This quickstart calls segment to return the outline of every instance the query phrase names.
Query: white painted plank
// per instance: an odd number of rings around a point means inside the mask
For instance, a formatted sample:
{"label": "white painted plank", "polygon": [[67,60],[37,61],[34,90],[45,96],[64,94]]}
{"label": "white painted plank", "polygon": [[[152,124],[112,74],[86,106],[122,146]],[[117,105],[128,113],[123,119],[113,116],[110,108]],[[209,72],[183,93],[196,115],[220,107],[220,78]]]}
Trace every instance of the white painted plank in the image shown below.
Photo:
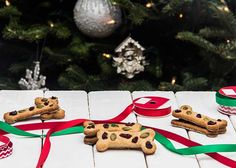
{"label": "white painted plank", "polygon": [[[160,143],[156,142],[157,148],[157,150],[155,154],[146,156],[148,168],[165,167],[174,167],[180,163],[185,163],[180,165],[183,168],[195,168],[199,167],[198,163],[195,156],[185,156],[179,155],[169,151],[160,144]],[[158,117],[146,117],[138,116],[137,118],[139,123],[143,125],[150,126],[162,129],[173,132],[186,138],[188,138],[187,132],[185,130],[176,128],[171,126],[171,120],[174,118],[170,115],[163,117],[156,118]],[[174,93],[170,91],[163,92],[161,91],[136,91],[132,93],[133,99],[135,99],[139,97],[148,96],[153,96],[164,97],[170,99],[172,109],[177,109],[177,104]],[[176,148],[181,148],[186,147],[174,141],[172,141]]]}
{"label": "white painted plank", "polygon": [[[215,101],[215,92],[177,92],[176,95],[179,105],[180,106],[184,104],[186,104],[192,106],[193,110],[200,113],[204,114],[210,117],[218,119],[218,118],[227,120],[228,121],[227,132],[224,134],[218,135],[218,136],[214,138],[210,138],[204,135],[191,131],[190,130],[189,135],[191,139],[198,142],[202,144],[217,144],[221,143],[223,144],[227,143],[231,144],[235,144],[236,134],[231,122],[230,121],[228,117],[228,116],[222,114],[217,111],[217,106],[218,106]],[[225,166],[214,160],[206,155],[202,154],[201,155],[197,155],[198,160],[201,167],[204,168],[214,167],[215,168],[219,167],[220,168],[225,167]],[[232,159],[236,159],[236,152],[232,152],[234,153],[221,153],[226,156],[227,156]]]}
{"label": "white painted plank", "polygon": [[[48,158],[45,163],[44,168],[74,168],[80,167],[85,168],[90,168],[94,167],[92,147],[83,143],[84,134],[74,134],[72,135],[67,135],[55,137],[51,137],[51,150]],[[87,97],[87,93],[83,91],[48,91],[45,93],[45,97],[55,96],[59,98],[59,104],[61,108],[65,110],[65,118],[61,120],[50,120],[44,122],[57,121],[67,121],[80,118],[89,118],[88,105]],[[46,133],[46,129],[44,132]]]}
{"label": "white painted plank", "polygon": [[[89,95],[89,103],[90,117],[93,119],[109,119],[114,117],[123,111],[132,101],[130,92],[126,91],[101,91],[97,92],[90,92]],[[142,168],[146,168],[146,165],[144,156],[142,152],[141,151],[127,150],[110,150],[103,152],[97,152],[95,148],[94,147],[95,167],[98,168],[119,168],[123,167],[125,168],[129,167]],[[126,120],[125,118],[125,122],[136,122],[136,118],[134,114],[131,114]]]}
{"label": "white painted plank", "polygon": [[236,115],[232,115],[231,114],[230,119],[233,125],[235,130],[236,130]]}
{"label": "white painted plank", "polygon": [[[17,136],[11,135],[7,135],[11,140],[13,143],[13,154],[7,158],[0,160],[0,167],[5,168],[16,168],[14,167],[30,168],[35,167],[41,150],[41,146],[42,140],[41,138],[28,138]],[[0,112],[1,120],[3,120],[3,116],[4,112],[6,112],[16,110],[20,110],[20,109],[29,107],[34,105],[34,98],[38,96],[43,96],[43,92],[41,91],[15,91],[13,90],[9,91],[5,90],[7,91],[0,91],[0,96],[1,108]],[[30,120],[26,121],[18,122],[14,125],[24,124],[37,122],[41,122],[42,121],[38,119],[36,120]],[[43,131],[40,130],[36,131],[30,131],[33,133],[40,134],[40,136],[42,132]]]}

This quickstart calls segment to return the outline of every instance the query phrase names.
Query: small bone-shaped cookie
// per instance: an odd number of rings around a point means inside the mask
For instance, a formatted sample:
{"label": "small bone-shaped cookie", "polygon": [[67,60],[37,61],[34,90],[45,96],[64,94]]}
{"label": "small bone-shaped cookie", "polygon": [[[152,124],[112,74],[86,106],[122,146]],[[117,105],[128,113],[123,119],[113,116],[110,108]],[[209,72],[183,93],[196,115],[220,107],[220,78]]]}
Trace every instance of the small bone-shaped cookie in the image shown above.
{"label": "small bone-shaped cookie", "polygon": [[[60,109],[58,109],[54,111],[48,112],[50,113],[41,114],[40,117],[41,120],[59,119],[63,119],[65,116],[65,112],[64,110],[59,108]],[[59,102],[57,97],[51,96],[53,97],[47,98],[39,97],[35,98],[35,102],[36,106],[40,106],[48,103],[51,104],[49,103],[54,103],[58,104]]]}
{"label": "small bone-shaped cookie", "polygon": [[57,110],[59,108],[58,104],[54,103],[46,103],[46,104],[34,106],[20,110],[17,111],[7,112],[4,114],[4,120],[8,123],[14,123],[18,121],[26,119],[36,115],[47,113]]}
{"label": "small bone-shaped cookie", "polygon": [[58,98],[53,96],[49,98],[37,97],[35,99],[35,104],[36,106],[41,105],[52,103],[54,103],[58,104],[59,102],[58,103]]}
{"label": "small bone-shaped cookie", "polygon": [[217,132],[220,130],[225,129],[227,125],[227,121],[225,120],[218,119],[216,120],[204,115],[193,111],[191,106],[186,105],[184,105],[179,108],[181,109],[174,110],[172,113],[173,116],[180,119],[184,120],[197,125],[198,126],[205,128],[210,131],[213,132]]}
{"label": "small bone-shaped cookie", "polygon": [[142,126],[141,124],[137,123],[133,123],[119,124],[111,123],[97,124],[93,123],[95,122],[90,121],[86,121],[83,123],[84,129],[84,134],[89,137],[91,137],[96,136],[97,132],[101,130],[108,131],[140,131]]}
{"label": "small bone-shaped cookie", "polygon": [[153,140],[154,140],[155,132],[151,129],[145,129],[145,130],[133,132],[121,131],[112,132],[106,131],[99,131],[97,134],[98,142],[97,140],[96,147],[97,151],[102,152],[102,151],[106,151],[108,149],[140,149],[146,154],[151,154],[155,153],[156,149],[156,146]]}

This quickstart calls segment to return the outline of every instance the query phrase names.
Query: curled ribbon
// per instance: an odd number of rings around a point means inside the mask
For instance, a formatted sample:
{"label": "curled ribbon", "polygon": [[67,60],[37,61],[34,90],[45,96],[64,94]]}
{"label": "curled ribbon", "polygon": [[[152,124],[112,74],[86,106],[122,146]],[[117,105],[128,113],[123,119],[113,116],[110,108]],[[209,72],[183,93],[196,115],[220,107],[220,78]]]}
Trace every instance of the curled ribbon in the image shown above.
{"label": "curled ribbon", "polygon": [[[226,144],[206,145],[202,145],[196,142],[190,140],[174,133],[161,129],[150,127],[156,131],[155,139],[170,151],[183,155],[191,155],[204,153],[221,163],[229,167],[236,167],[236,161],[214,152],[236,152],[236,144]],[[12,133],[18,135],[33,137],[40,137],[41,135],[34,134],[25,132],[29,130],[46,129],[50,129],[45,136],[45,140],[36,168],[41,168],[46,160],[50,151],[51,144],[50,140],[50,136],[56,136],[75,133],[83,133],[83,127],[81,126],[84,121],[89,119],[76,119],[71,121],[61,122],[52,122],[31,124],[21,125],[14,127],[5,123],[0,122],[0,128],[4,131],[0,131],[0,136],[8,133]],[[134,108],[134,104],[131,104],[122,112],[117,116],[111,119],[107,120],[92,120],[96,123],[109,123],[114,122],[119,123],[127,117],[132,112]],[[171,139],[184,145],[190,148],[186,148],[176,149],[169,139]],[[148,110],[143,110],[147,112],[148,114]],[[158,116],[160,114],[154,113]],[[147,128],[149,126],[143,126]]]}
{"label": "curled ribbon", "polygon": [[235,98],[231,98],[223,96],[217,92],[216,93],[216,102],[220,105],[234,107],[236,107],[236,99]]}
{"label": "curled ribbon", "polygon": [[9,138],[5,136],[1,136],[0,134],[0,142],[1,142],[4,144],[0,145],[0,159],[6,158],[7,157],[11,155],[13,151],[13,145]]}

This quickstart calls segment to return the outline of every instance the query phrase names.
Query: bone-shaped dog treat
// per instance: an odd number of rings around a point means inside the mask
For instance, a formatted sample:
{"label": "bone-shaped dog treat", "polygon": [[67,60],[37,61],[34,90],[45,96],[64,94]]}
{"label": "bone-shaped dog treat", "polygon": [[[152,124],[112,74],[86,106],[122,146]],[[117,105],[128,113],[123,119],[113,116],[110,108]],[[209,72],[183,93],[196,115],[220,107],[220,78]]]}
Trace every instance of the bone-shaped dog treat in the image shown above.
{"label": "bone-shaped dog treat", "polygon": [[172,113],[173,116],[179,119],[179,120],[174,119],[171,123],[174,126],[189,129],[187,130],[192,130],[197,132],[205,134],[212,137],[219,135],[217,134],[225,133],[226,131],[227,121],[222,119],[214,119],[199,113],[193,111],[191,107],[187,105],[184,105],[179,108],[181,109],[174,110]]}
{"label": "bone-shaped dog treat", "polygon": [[99,124],[95,124],[94,122],[90,121],[85,121],[83,124],[85,128],[84,129],[84,133],[86,136],[84,138],[84,143],[90,145],[95,145],[98,139],[96,135],[97,135],[97,132],[102,130],[107,131],[140,131],[142,126],[138,123],[134,123],[118,124],[113,123],[107,124],[109,123]]}
{"label": "bone-shaped dog treat", "polygon": [[153,140],[154,140],[155,132],[151,129],[145,129],[145,130],[133,132],[128,131],[118,131],[114,132],[104,131],[99,131],[97,134],[98,142],[97,140],[96,147],[97,151],[101,152],[105,151],[109,149],[140,149],[146,154],[151,154],[155,153],[156,149],[156,146]]}
{"label": "bone-shaped dog treat", "polygon": [[[59,108],[60,109],[58,109],[54,111],[52,111],[48,113],[41,114],[40,117],[41,120],[59,119],[63,119],[65,116],[65,112],[64,110]],[[35,98],[35,104],[38,106],[43,105],[48,102],[58,103],[56,104],[60,103],[59,102],[57,97],[51,96],[53,97],[47,98],[39,97]]]}
{"label": "bone-shaped dog treat", "polygon": [[36,115],[47,113],[57,110],[59,107],[57,103],[49,102],[42,105],[34,106],[17,111],[8,112],[4,114],[4,120],[8,123],[14,123],[18,121],[26,119]]}
{"label": "bone-shaped dog treat", "polygon": [[59,102],[57,97],[51,96],[53,97],[48,98],[38,97],[35,98],[35,105],[37,106],[38,105],[42,105],[46,103],[47,104],[49,102],[57,103],[58,105]]}

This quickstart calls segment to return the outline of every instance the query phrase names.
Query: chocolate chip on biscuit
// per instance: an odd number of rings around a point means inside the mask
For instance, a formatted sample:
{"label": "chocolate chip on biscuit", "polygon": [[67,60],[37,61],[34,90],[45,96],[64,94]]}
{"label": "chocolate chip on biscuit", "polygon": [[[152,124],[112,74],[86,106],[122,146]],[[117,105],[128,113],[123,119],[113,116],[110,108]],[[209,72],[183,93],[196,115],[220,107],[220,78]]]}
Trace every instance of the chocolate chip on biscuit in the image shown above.
{"label": "chocolate chip on biscuit", "polygon": [[202,117],[201,114],[197,114],[196,116],[197,118],[201,118]]}
{"label": "chocolate chip on biscuit", "polygon": [[131,123],[129,122],[124,125],[128,126],[132,126],[136,123]]}
{"label": "chocolate chip on biscuit", "polygon": [[46,106],[50,103],[48,101],[43,104]]}
{"label": "chocolate chip on biscuit", "polygon": [[33,106],[29,108],[29,111],[33,111],[35,107],[34,108]]}
{"label": "chocolate chip on biscuit", "polygon": [[151,141],[147,141],[146,144],[146,148],[150,149],[154,146],[149,142]]}
{"label": "chocolate chip on biscuit", "polygon": [[103,125],[104,128],[109,128],[109,124],[106,123],[104,124]]}
{"label": "chocolate chip on biscuit", "polygon": [[87,129],[95,128],[95,125],[90,125],[86,127],[88,128]]}
{"label": "chocolate chip on biscuit", "polygon": [[137,136],[132,139],[132,143],[137,143],[138,141],[138,137]]}
{"label": "chocolate chip on biscuit", "polygon": [[180,111],[182,110],[177,109],[173,112],[178,113],[182,112]]}
{"label": "chocolate chip on biscuit", "polygon": [[206,124],[211,125],[215,125],[217,123],[213,121],[208,121],[208,123]]}
{"label": "chocolate chip on biscuit", "polygon": [[119,136],[123,138],[130,139],[132,136],[133,135],[121,133]]}
{"label": "chocolate chip on biscuit", "polygon": [[109,133],[105,132],[102,134],[102,139],[108,139],[108,136],[107,138],[108,134]]}
{"label": "chocolate chip on biscuit", "polygon": [[17,115],[17,111],[13,111],[8,114],[12,116]]}

